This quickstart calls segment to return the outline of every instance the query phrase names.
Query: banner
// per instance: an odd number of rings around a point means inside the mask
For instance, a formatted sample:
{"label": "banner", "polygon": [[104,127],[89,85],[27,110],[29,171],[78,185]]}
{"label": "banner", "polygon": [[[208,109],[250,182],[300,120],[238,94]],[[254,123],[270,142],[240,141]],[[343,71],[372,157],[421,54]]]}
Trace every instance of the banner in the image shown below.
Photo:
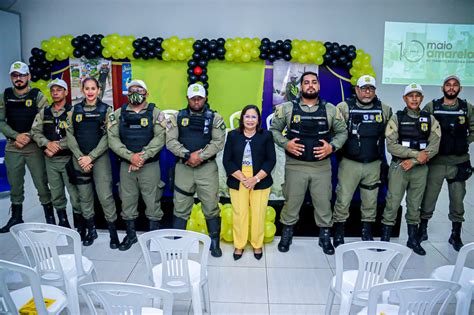
{"label": "banner", "polygon": [[474,25],[449,24],[408,23],[394,22],[385,22],[385,32],[383,66],[383,84],[408,84],[412,82],[428,85],[441,85],[446,76],[454,74],[460,77],[463,86],[474,86]]}

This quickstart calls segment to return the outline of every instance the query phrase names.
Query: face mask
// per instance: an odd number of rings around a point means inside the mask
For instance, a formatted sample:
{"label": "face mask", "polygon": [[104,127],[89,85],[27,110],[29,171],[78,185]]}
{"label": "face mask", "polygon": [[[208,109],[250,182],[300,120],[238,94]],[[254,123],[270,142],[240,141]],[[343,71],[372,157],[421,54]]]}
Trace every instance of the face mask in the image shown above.
{"label": "face mask", "polygon": [[145,101],[146,97],[146,96],[136,92],[132,93],[133,94],[128,95],[128,97],[130,104],[134,105],[138,105],[143,103]]}

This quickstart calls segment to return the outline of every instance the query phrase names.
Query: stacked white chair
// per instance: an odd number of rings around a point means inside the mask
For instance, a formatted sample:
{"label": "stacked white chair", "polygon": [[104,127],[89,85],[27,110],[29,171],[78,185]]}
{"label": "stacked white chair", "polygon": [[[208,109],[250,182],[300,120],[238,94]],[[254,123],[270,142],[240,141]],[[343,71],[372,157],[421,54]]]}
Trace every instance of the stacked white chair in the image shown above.
{"label": "stacked white chair", "polygon": [[469,314],[469,311],[473,295],[474,285],[474,269],[465,267],[465,265],[468,254],[474,250],[474,242],[464,245],[459,252],[455,265],[447,265],[436,268],[431,274],[431,278],[435,279],[452,281],[461,284],[461,289],[456,294],[457,303],[456,310],[456,315]]}
{"label": "stacked white chair", "polygon": [[[372,287],[369,291],[369,297],[368,306],[359,312],[358,315],[377,315],[381,314],[390,315],[400,315],[404,314],[417,315],[434,315],[437,305],[441,304],[437,314],[441,315],[445,313],[448,304],[455,294],[461,287],[459,284],[449,281],[426,279],[412,279],[379,284]],[[388,294],[388,301],[382,301],[387,299]]]}
{"label": "stacked white chair", "polygon": [[[91,276],[93,281],[97,280],[94,264],[86,257],[82,256],[82,250],[80,236],[76,231],[68,228],[47,224],[36,223],[23,223],[12,227],[10,231],[19,245],[21,250],[29,265],[34,268],[40,277],[42,283],[58,287],[64,287],[68,298],[69,303],[68,307],[73,314],[79,314],[78,283]],[[68,250],[68,253],[60,253],[65,251]]]}
{"label": "stacked white chair", "polygon": [[[176,295],[184,295],[191,296],[193,308],[194,315],[202,314],[202,302],[204,299],[204,310],[206,313],[210,312],[210,303],[207,266],[210,244],[211,241],[208,235],[184,230],[165,229],[148,232],[141,235],[138,238],[144,257],[148,274],[148,279],[153,286],[171,291]],[[153,253],[155,249],[159,254]]]}
{"label": "stacked white chair", "polygon": [[168,109],[160,111],[164,114],[166,119],[168,119],[171,115],[175,115],[179,112],[176,110],[171,109]]}
{"label": "stacked white chair", "polygon": [[[234,130],[235,128],[239,127],[239,123],[241,112],[242,111],[237,111],[230,115],[229,119],[230,123],[230,130]],[[237,121],[237,125],[236,123]]]}
{"label": "stacked white chair", "polygon": [[[331,314],[335,296],[341,299],[339,314],[350,314],[351,305],[366,306],[368,302],[368,293],[370,288],[377,284],[398,280],[412,252],[412,250],[404,246],[394,243],[375,241],[368,241],[344,244],[337,247],[335,252],[336,266],[336,273],[331,282],[325,313]],[[350,270],[345,266],[346,262],[344,256],[352,252],[355,254],[358,262],[358,270]],[[387,274],[390,264],[393,264],[396,272],[392,275]]]}
{"label": "stacked white chair", "polygon": [[[151,315],[172,315],[173,297],[171,292],[162,289],[136,284],[112,282],[95,282],[83,284],[80,287],[81,292],[85,299],[89,308],[90,314],[97,315],[97,309],[94,304],[94,301],[99,302],[107,315],[140,315],[144,314]],[[158,304],[159,301],[162,307],[150,307],[150,304]]]}
{"label": "stacked white chair", "polygon": [[[39,276],[34,269],[20,264],[0,260],[0,314],[19,314],[19,310],[33,298],[36,310],[39,315],[60,314],[68,305],[65,293],[56,287],[45,285],[41,285]],[[13,290],[9,290],[8,283],[8,279],[17,274],[21,275],[22,280],[26,280],[27,284],[26,286]],[[44,298],[55,300],[46,308]]]}

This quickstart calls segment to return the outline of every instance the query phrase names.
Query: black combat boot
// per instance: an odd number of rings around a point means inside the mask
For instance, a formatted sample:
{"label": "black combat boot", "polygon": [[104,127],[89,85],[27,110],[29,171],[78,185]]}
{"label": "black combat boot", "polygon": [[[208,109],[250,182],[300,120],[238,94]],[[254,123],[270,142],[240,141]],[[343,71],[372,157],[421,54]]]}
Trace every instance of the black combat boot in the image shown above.
{"label": "black combat boot", "polygon": [[289,248],[292,243],[293,231],[293,225],[283,225],[282,229],[282,233],[280,241],[278,245],[278,250],[281,252],[288,252]]}
{"label": "black combat boot", "polygon": [[85,220],[82,215],[83,214],[80,214],[73,212],[73,222],[77,232],[80,234],[81,240],[82,241],[84,241],[86,236],[86,233]]}
{"label": "black combat boot", "polygon": [[119,246],[119,250],[121,251],[125,251],[131,248],[131,246],[137,242],[138,241],[135,228],[135,220],[126,220],[126,235],[122,242]]}
{"label": "black combat boot", "polygon": [[414,224],[409,224],[407,225],[408,229],[408,240],[406,245],[407,247],[412,249],[415,253],[422,256],[426,255],[426,252],[421,246],[418,239],[418,225]]}
{"label": "black combat boot", "polygon": [[158,230],[160,227],[160,222],[157,220],[149,220],[149,231],[151,231]]}
{"label": "black combat boot", "polygon": [[372,234],[372,222],[362,222],[362,224],[361,237],[362,241],[372,241],[374,240]]}
{"label": "black combat boot", "polygon": [[186,230],[187,222],[188,221],[184,219],[176,216],[173,216],[173,229],[175,229]]}
{"label": "black combat boot", "polygon": [[120,243],[118,236],[115,222],[107,222],[110,237],[110,241],[109,245],[111,249],[116,249],[119,247]]}
{"label": "black combat boot", "polygon": [[319,246],[323,248],[323,252],[328,255],[333,255],[335,251],[330,238],[330,228],[326,227],[322,227],[321,229],[320,227],[319,239],[319,243],[318,241]]}
{"label": "black combat boot", "polygon": [[458,251],[463,247],[463,243],[461,239],[461,236],[462,222],[452,222],[452,231],[451,235],[449,239],[449,242],[453,247],[456,251]]}
{"label": "black combat boot", "polygon": [[94,240],[98,238],[98,235],[96,230],[94,217],[85,220],[87,228],[87,233],[84,239],[83,244],[85,246],[89,246],[93,244]]}
{"label": "black combat boot", "polygon": [[345,223],[343,222],[335,222],[334,225],[334,232],[333,243],[334,247],[338,247],[340,245],[344,244],[344,227]]}
{"label": "black combat boot", "polygon": [[52,203],[47,203],[49,204],[45,204],[41,205],[43,206],[46,223],[49,224],[56,225],[56,223],[54,213],[54,209]]}
{"label": "black combat boot", "polygon": [[57,209],[58,222],[58,226],[66,227],[67,228],[71,228],[70,224],[69,224],[67,215],[66,210],[67,209]]}
{"label": "black combat boot", "polygon": [[0,229],[0,233],[8,233],[11,227],[18,224],[24,223],[23,219],[22,218],[22,204],[12,204],[11,207],[11,217],[5,226],[4,226]]}
{"label": "black combat boot", "polygon": [[428,224],[428,219],[421,219],[421,220],[418,231],[418,237],[420,244],[423,240],[424,241],[428,240],[427,228]]}
{"label": "black combat boot", "polygon": [[211,238],[211,244],[210,248],[211,254],[214,257],[220,257],[222,256],[222,252],[220,246],[220,240],[221,222],[221,218],[219,217],[214,217],[216,218],[208,219],[206,220],[210,238]]}
{"label": "black combat boot", "polygon": [[382,224],[382,228],[381,241],[390,242],[391,233],[392,233],[393,226],[389,226],[389,225]]}

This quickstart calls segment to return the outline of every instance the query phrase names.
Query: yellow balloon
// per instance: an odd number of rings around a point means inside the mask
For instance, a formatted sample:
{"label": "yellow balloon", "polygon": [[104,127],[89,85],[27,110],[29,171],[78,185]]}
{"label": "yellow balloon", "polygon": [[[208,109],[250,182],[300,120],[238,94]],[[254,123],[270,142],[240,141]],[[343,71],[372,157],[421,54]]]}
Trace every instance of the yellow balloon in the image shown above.
{"label": "yellow balloon", "polygon": [[248,53],[246,52],[242,54],[241,58],[243,62],[249,62],[251,59],[251,55]]}
{"label": "yellow balloon", "polygon": [[265,222],[264,235],[266,237],[271,237],[275,235],[276,229],[276,225],[271,222]]}
{"label": "yellow balloon", "polygon": [[55,58],[56,57],[52,54],[48,52],[45,56],[46,60],[51,61],[53,61]]}
{"label": "yellow balloon", "polygon": [[41,43],[41,46],[42,50],[47,51],[49,50],[50,46],[50,45],[49,41],[45,40],[44,39]]}
{"label": "yellow balloon", "polygon": [[195,221],[191,218],[187,221],[186,230],[195,231],[196,231],[197,225]]}
{"label": "yellow balloon", "polygon": [[270,237],[264,237],[264,243],[269,243],[273,242],[274,238],[274,236]]}
{"label": "yellow balloon", "polygon": [[316,57],[315,62],[315,64],[319,65],[323,64],[324,60],[325,59],[321,56],[317,56],[319,57]]}
{"label": "yellow balloon", "polygon": [[226,51],[225,57],[226,61],[234,61],[234,59],[235,57],[233,52],[229,51],[227,53]]}
{"label": "yellow balloon", "polygon": [[276,212],[274,208],[270,206],[267,206],[265,216],[265,221],[272,222],[274,222],[276,217]]}
{"label": "yellow balloon", "polygon": [[242,53],[242,49],[239,47],[238,47],[233,50],[234,54],[236,57],[240,57]]}
{"label": "yellow balloon", "polygon": [[233,232],[231,227],[230,226],[226,226],[226,229],[222,231],[221,235],[224,240],[228,242],[232,242],[233,240]]}

